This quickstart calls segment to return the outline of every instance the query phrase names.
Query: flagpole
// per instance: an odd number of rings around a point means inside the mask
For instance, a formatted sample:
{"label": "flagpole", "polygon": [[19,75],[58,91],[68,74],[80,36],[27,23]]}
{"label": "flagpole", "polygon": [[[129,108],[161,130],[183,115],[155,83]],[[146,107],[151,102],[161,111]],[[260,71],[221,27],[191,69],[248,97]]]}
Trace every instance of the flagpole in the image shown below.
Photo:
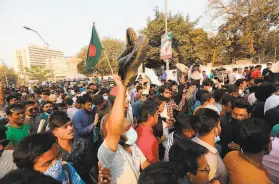
{"label": "flagpole", "polygon": [[[104,47],[103,46],[102,41],[100,41],[103,49],[105,50],[103,51],[107,61],[109,65],[109,67],[111,71],[112,75],[114,75],[113,70],[111,66],[111,64],[108,58]],[[93,26],[95,26],[96,31],[99,36],[97,28],[95,24],[95,22],[93,22]]]}

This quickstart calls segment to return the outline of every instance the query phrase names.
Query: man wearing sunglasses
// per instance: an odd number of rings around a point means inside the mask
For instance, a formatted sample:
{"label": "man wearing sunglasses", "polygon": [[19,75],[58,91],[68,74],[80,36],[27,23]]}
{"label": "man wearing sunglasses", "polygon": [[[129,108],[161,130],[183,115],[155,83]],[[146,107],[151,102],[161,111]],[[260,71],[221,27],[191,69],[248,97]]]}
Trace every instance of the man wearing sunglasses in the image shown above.
{"label": "man wearing sunglasses", "polygon": [[0,178],[1,178],[6,175],[9,171],[14,170],[16,169],[16,165],[13,162],[13,150],[6,150],[5,148],[9,142],[9,141],[6,136],[7,127],[5,126],[0,126]]}
{"label": "man wearing sunglasses", "polygon": [[35,102],[31,101],[27,101],[22,104],[25,108],[25,123],[29,123],[30,125],[30,132],[32,133],[36,133],[39,125],[40,123],[40,115],[38,113],[38,108],[37,110]]}

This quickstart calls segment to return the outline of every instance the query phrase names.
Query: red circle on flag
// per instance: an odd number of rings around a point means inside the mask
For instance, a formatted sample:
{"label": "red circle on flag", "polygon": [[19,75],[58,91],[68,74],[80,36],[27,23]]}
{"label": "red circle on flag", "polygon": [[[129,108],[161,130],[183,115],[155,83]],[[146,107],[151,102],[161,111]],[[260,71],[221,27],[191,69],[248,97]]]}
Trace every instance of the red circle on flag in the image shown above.
{"label": "red circle on flag", "polygon": [[89,49],[89,56],[92,57],[96,56],[96,49],[95,45],[90,44]]}

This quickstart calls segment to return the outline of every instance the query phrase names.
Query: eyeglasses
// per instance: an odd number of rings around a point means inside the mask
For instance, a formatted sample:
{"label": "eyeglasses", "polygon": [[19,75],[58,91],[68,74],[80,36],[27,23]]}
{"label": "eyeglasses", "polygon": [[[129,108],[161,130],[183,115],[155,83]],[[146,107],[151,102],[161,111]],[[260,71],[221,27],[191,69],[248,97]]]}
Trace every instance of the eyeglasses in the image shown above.
{"label": "eyeglasses", "polygon": [[203,170],[197,170],[197,171],[209,173],[210,171],[210,167],[207,163],[207,168]]}

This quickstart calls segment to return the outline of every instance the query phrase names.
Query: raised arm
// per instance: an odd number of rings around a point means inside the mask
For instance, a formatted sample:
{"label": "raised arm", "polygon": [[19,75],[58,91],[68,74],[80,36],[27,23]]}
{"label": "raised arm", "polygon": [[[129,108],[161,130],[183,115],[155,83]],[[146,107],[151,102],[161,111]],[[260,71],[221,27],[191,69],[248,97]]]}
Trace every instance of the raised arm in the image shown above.
{"label": "raised arm", "polygon": [[107,135],[105,139],[105,144],[111,151],[116,152],[117,150],[120,137],[123,131],[124,115],[124,108],[126,92],[126,89],[123,84],[120,77],[118,75],[114,75],[114,80],[118,88],[118,92],[113,105],[112,110],[109,116],[107,126]]}

